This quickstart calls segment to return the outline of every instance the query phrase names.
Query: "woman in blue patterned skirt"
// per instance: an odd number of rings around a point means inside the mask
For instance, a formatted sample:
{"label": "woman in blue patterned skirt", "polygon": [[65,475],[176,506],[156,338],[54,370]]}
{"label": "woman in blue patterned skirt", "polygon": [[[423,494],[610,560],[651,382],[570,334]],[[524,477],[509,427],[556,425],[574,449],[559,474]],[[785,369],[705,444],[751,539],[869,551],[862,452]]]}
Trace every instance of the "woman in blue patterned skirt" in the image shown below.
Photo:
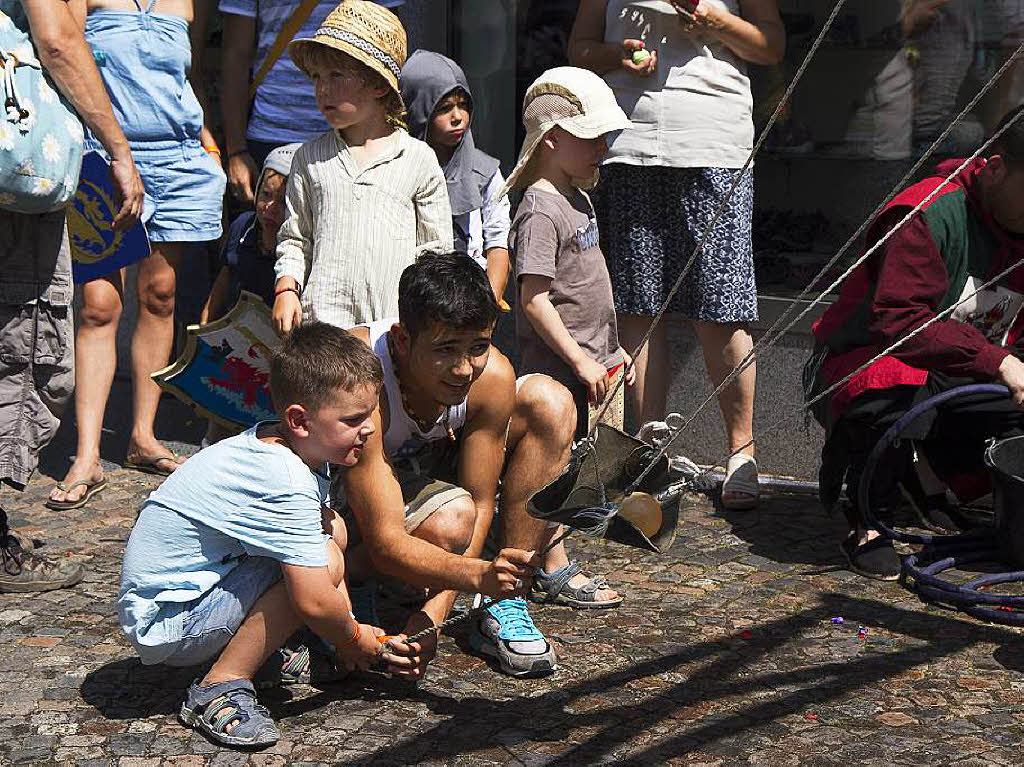
{"label": "woman in blue patterned skirt", "polygon": [[[633,124],[612,141],[595,199],[602,241],[614,287],[620,335],[630,351],[641,340],[750,153],[753,143],[752,98],[745,63],[774,64],[783,56],[785,32],[774,0],[582,0],[569,44],[570,62],[602,74]],[[710,377],[717,386],[753,346],[746,325],[758,317],[751,240],[753,178],[749,172],[740,181],[705,246],[669,306],[669,317],[680,314],[693,320]],[[657,423],[666,410],[669,353],[666,322],[661,322],[636,362],[638,379],[631,396],[635,414],[644,425],[641,437],[656,437]],[[752,365],[719,395],[731,451],[751,441],[755,371]],[[757,469],[751,445],[729,459],[721,500],[728,509],[752,508],[758,501]]]}

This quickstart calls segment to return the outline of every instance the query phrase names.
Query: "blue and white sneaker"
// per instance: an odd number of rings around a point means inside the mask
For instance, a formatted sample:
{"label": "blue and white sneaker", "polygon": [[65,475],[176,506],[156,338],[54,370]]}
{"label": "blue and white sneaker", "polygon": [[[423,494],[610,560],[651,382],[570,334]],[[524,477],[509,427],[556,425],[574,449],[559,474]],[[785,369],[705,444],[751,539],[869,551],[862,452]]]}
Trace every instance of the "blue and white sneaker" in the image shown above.
{"label": "blue and white sneaker", "polygon": [[521,597],[498,602],[487,609],[470,636],[470,644],[476,651],[496,659],[502,672],[515,677],[538,677],[553,673],[557,669],[555,651],[536,627],[527,609],[527,602]]}

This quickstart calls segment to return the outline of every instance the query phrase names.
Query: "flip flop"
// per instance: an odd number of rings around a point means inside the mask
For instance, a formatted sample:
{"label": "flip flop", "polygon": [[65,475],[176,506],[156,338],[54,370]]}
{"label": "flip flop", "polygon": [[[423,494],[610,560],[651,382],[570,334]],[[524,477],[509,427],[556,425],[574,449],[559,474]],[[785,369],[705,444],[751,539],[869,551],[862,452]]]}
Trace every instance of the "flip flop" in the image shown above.
{"label": "flip flop", "polygon": [[167,460],[179,465],[179,456],[169,452],[160,454],[140,455],[137,460],[133,460],[126,459],[123,465],[125,469],[130,469],[149,474],[166,477],[170,475],[173,471],[163,469],[158,466],[158,461]]}
{"label": "flip flop", "polygon": [[52,499],[48,499],[44,504],[48,509],[60,511],[70,510],[82,507],[92,498],[105,489],[107,484],[105,479],[102,479],[97,482],[93,483],[86,481],[79,481],[66,486],[63,482],[56,483],[56,488],[63,492],[68,493],[80,486],[86,487],[87,491],[79,499],[72,501],[60,501]]}

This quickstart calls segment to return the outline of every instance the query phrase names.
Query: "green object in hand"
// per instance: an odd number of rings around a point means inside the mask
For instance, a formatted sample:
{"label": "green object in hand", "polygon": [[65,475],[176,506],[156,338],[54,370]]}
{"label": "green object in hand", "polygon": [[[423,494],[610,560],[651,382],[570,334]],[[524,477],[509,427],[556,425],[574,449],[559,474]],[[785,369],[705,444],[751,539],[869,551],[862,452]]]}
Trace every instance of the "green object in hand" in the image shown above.
{"label": "green object in hand", "polygon": [[638,49],[633,52],[632,57],[633,63],[638,65],[642,64],[651,58],[651,54],[645,49]]}

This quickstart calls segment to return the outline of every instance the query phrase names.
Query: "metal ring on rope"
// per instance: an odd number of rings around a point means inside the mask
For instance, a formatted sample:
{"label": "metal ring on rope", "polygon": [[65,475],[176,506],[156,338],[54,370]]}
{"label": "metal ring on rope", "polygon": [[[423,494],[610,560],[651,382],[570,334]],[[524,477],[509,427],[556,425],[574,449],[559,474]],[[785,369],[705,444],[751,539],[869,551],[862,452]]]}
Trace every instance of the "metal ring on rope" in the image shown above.
{"label": "metal ring on rope", "polygon": [[871,509],[870,500],[871,485],[876,469],[892,445],[913,421],[950,400],[969,395],[982,394],[1010,395],[1006,386],[991,384],[968,384],[937,394],[914,406],[889,427],[871,450],[866,460],[857,490],[857,505],[864,518],[866,527],[875,529],[891,540],[924,545],[922,552],[903,557],[901,567],[904,584],[924,599],[953,607],[982,620],[1011,625],[1024,625],[1024,596],[989,593],[981,590],[992,585],[1024,581],[1024,570],[980,576],[964,584],[956,584],[941,577],[942,572],[974,562],[998,560],[1001,552],[992,528],[951,535],[916,534],[899,531],[879,521]]}

